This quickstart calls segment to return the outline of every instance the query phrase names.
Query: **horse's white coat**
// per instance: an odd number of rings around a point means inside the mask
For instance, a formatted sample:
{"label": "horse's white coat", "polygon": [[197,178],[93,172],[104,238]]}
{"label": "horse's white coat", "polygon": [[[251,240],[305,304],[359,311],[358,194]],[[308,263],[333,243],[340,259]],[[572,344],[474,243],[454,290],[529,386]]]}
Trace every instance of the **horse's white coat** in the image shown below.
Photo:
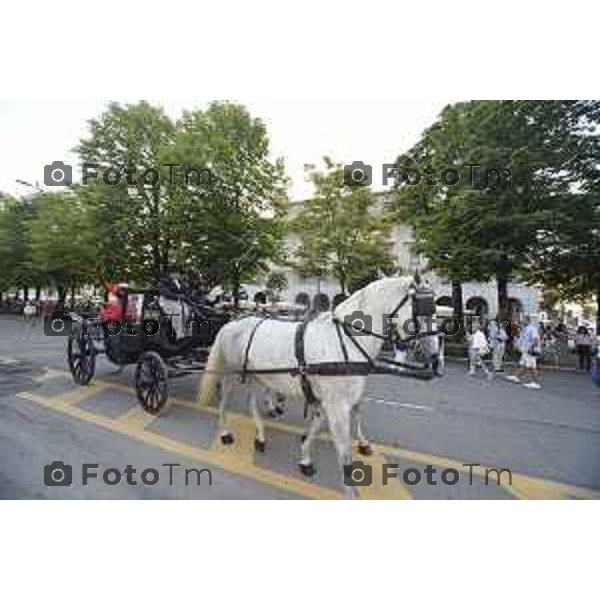
{"label": "horse's white coat", "polygon": [[[310,465],[310,447],[322,424],[323,417],[327,419],[341,468],[352,463],[351,443],[353,420],[357,425],[360,443],[369,444],[362,432],[358,416],[359,404],[364,394],[366,376],[323,376],[311,375],[309,379],[316,397],[320,400],[320,410],[313,415],[307,438],[303,444],[301,464]],[[221,329],[213,345],[202,383],[200,400],[205,402],[212,399],[221,380],[220,426],[223,433],[228,433],[226,419],[226,403],[239,381],[239,374],[244,365],[246,349],[252,332],[262,319],[249,317],[228,324]],[[372,317],[372,332],[383,334],[384,316],[392,312],[414,281],[412,277],[383,278],[370,284],[339,305],[333,313],[339,322],[359,311]],[[294,340],[297,323],[265,319],[258,327],[252,342],[247,365],[248,371],[276,368],[297,368]],[[344,362],[344,357],[331,313],[325,313],[307,325],[305,340],[305,355],[307,364],[323,362]],[[256,374],[248,377],[251,391],[251,409],[257,423],[257,439],[264,442],[264,428],[256,403],[256,385],[284,395],[289,399],[305,402],[299,379],[288,374]],[[373,360],[379,354],[383,341],[373,336],[361,335],[356,339]],[[344,338],[350,362],[366,362],[365,358],[349,339]],[[437,335],[425,338],[428,356],[438,355],[439,350]],[[399,323],[412,318],[412,304],[408,301],[400,310],[397,317]],[[354,496],[354,488],[347,487],[348,495]]]}

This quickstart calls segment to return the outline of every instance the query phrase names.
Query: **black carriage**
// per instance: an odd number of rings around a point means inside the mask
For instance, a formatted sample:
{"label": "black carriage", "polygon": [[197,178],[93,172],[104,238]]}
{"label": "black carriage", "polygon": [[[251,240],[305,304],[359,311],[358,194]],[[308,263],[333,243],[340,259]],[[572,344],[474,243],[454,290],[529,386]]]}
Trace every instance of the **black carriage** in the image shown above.
{"label": "black carriage", "polygon": [[169,379],[202,371],[206,364],[211,346],[218,331],[229,319],[228,314],[217,310],[202,301],[197,301],[169,286],[152,290],[137,291],[121,286],[116,294],[119,308],[117,317],[72,314],[73,330],[68,340],[67,351],[68,364],[74,381],[80,385],[88,385],[94,378],[98,354],[103,354],[114,364],[120,367],[135,364],[135,385],[137,397],[143,409],[152,414],[158,414],[165,406],[169,397]]}

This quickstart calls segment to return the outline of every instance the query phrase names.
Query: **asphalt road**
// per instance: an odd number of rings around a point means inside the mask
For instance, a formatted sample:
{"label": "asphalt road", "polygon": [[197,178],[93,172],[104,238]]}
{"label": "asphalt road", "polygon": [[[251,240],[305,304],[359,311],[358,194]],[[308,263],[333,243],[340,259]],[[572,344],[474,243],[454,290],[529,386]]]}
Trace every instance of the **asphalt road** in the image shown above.
{"label": "asphalt road", "polygon": [[[241,397],[234,399],[236,445],[223,448],[216,434],[215,407],[194,404],[198,378],[193,376],[172,381],[173,402],[167,413],[155,419],[139,410],[132,389],[133,368],[119,374],[103,357],[99,360],[95,384],[84,389],[74,385],[67,371],[64,338],[46,338],[41,325],[29,326],[12,317],[0,317],[0,498],[269,498],[342,498],[341,475],[326,431],[318,442],[315,457],[316,475],[308,480],[296,468],[302,423],[300,406],[290,406],[284,420],[269,421],[265,454],[254,451],[252,425]],[[544,372],[543,390],[529,390],[498,378],[490,383],[482,377],[466,377],[464,366],[450,365],[445,378],[428,383],[388,376],[371,376],[363,415],[367,433],[376,446],[371,457],[357,457],[373,470],[373,486],[357,488],[362,498],[431,499],[600,498],[600,391],[585,374]],[[73,485],[47,487],[44,482],[44,466],[58,460],[72,467]],[[414,468],[421,474],[422,482],[414,486],[393,478],[383,487],[381,474],[386,463],[396,463],[400,472]],[[110,468],[121,471],[118,485],[107,485],[101,476]],[[455,470],[461,477],[453,486],[442,482],[443,469]],[[510,469],[500,475],[501,485],[497,485],[497,474],[485,469]],[[82,485],[85,464],[90,474],[87,485]],[[141,480],[143,470],[147,483],[159,477],[157,485],[146,485]],[[111,471],[106,475],[111,483],[119,475]],[[123,473],[128,464],[135,472]],[[455,477],[447,471],[448,482]]]}

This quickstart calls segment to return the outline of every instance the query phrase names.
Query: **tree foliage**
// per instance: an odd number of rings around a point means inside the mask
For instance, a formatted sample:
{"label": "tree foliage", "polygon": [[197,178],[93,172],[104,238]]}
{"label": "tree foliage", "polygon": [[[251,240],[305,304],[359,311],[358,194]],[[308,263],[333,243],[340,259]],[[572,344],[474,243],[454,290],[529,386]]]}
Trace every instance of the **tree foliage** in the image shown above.
{"label": "tree foliage", "polygon": [[301,207],[291,226],[299,241],[299,247],[294,251],[296,259],[291,263],[306,275],[322,277],[328,275],[334,277],[339,283],[342,292],[355,289],[375,278],[382,272],[390,272],[394,270],[390,239],[391,224],[384,214],[378,197],[368,187],[345,185],[342,166],[325,157],[325,170],[309,169],[309,175],[315,190],[314,196]]}
{"label": "tree foliage", "polygon": [[[589,143],[591,124],[598,121],[598,103],[585,101],[477,101],[456,104],[445,109],[438,120],[412,149],[397,160],[401,168],[415,167],[423,171],[428,165],[436,170],[438,185],[430,185],[424,177],[417,186],[402,182],[398,184],[394,206],[398,217],[409,222],[415,228],[416,248],[426,256],[432,268],[454,280],[486,280],[496,278],[499,285],[499,303],[501,310],[506,309],[506,284],[512,277],[534,282],[544,280],[551,270],[538,260],[549,247],[548,240],[554,239],[556,249],[564,242],[555,237],[559,228],[568,229],[570,203],[575,201],[574,188],[580,184],[584,173],[590,174],[592,167],[588,158],[581,164],[581,157],[590,155],[585,146]],[[445,185],[439,180],[442,170],[452,168],[458,170],[462,178],[457,185]],[[512,177],[501,180],[494,173],[486,179],[484,169],[511,169]],[[467,167],[478,163],[481,168]]]}

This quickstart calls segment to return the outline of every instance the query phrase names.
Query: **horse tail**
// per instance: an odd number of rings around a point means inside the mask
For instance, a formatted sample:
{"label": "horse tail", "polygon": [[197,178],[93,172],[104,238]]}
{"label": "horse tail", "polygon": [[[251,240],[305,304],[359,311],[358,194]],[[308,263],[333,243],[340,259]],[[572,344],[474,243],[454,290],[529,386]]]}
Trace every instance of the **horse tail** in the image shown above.
{"label": "horse tail", "polygon": [[202,377],[197,398],[197,402],[203,405],[213,404],[217,398],[217,389],[223,375],[224,362],[224,355],[221,342],[222,338],[220,332],[213,343],[205,369],[205,372]]}

